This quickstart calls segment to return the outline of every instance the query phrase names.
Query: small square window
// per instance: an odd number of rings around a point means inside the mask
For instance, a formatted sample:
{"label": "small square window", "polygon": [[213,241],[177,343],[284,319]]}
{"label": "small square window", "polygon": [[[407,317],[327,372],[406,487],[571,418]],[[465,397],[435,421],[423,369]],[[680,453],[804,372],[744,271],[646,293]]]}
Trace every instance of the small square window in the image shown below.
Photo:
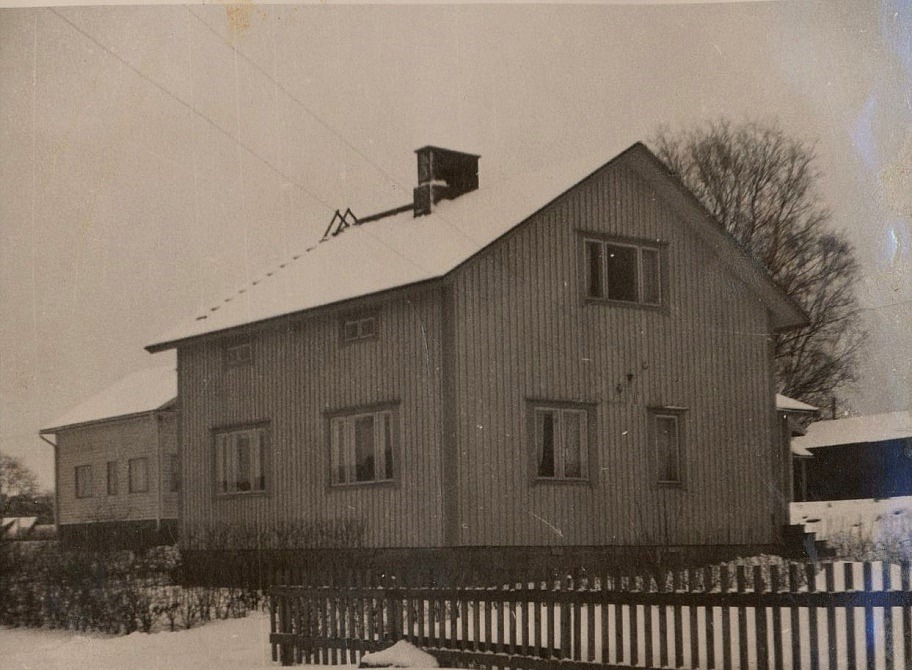
{"label": "small square window", "polygon": [[252,342],[247,341],[230,345],[225,347],[224,354],[225,363],[226,367],[241,367],[253,364],[253,347]]}
{"label": "small square window", "polygon": [[344,342],[351,342],[375,338],[378,336],[378,319],[376,315],[368,315],[370,316],[349,317],[342,320],[342,338]]}
{"label": "small square window", "polygon": [[574,406],[554,406],[538,405],[533,408],[533,425],[534,457],[536,477],[540,479],[567,480],[588,480],[590,447],[589,430],[589,412],[587,408]]}
{"label": "small square window", "polygon": [[148,457],[129,459],[128,467],[129,489],[129,493],[140,493],[148,491]]}
{"label": "small square window", "polygon": [[112,496],[118,495],[119,490],[118,467],[117,461],[107,461],[107,495]]}
{"label": "small square window", "polygon": [[390,481],[394,479],[395,413],[392,409],[368,412],[358,412],[330,418],[331,484],[338,485]]}
{"label": "small square window", "polygon": [[75,492],[77,498],[87,498],[94,496],[94,485],[92,465],[81,465],[75,467]]}

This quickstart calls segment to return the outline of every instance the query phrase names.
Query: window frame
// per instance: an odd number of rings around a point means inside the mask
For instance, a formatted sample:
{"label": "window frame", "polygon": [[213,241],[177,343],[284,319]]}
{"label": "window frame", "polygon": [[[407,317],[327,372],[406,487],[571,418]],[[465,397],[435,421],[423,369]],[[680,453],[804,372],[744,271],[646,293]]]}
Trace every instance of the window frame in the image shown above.
{"label": "window frame", "polygon": [[[686,463],[687,408],[676,406],[654,406],[648,408],[648,429],[652,471],[651,477],[658,488],[669,488],[686,489],[687,473]],[[676,430],[676,454],[677,476],[676,480],[663,479],[661,470],[664,459],[659,450],[659,444],[658,419],[674,419]]]}
{"label": "window frame", "polygon": [[[74,486],[75,498],[80,499],[91,498],[95,496],[94,485],[94,473],[92,464],[83,464],[74,466]],[[84,481],[85,487],[80,486],[80,472],[87,473],[86,479]],[[88,490],[84,490],[86,487]]]}
{"label": "window frame", "polygon": [[[526,442],[530,460],[529,470],[532,483],[536,485],[574,485],[595,486],[595,475],[597,471],[596,446],[597,442],[596,427],[597,402],[573,401],[528,398],[527,403],[527,437]],[[555,476],[541,476],[540,471],[541,462],[538,440],[538,415],[547,412],[557,412],[559,417],[558,423],[560,434],[559,443],[563,444],[565,437],[563,430],[563,413],[580,413],[585,418],[581,424],[584,428],[585,436],[581,447],[580,462],[583,473],[578,477],[568,477],[562,474],[564,470],[563,455],[564,449],[555,450]]]}
{"label": "window frame", "polygon": [[[390,401],[330,411],[325,413],[325,423],[327,458],[327,485],[330,490],[342,490],[360,487],[380,487],[399,486],[401,434],[399,415],[399,401]],[[374,418],[373,430],[374,438],[384,429],[377,427],[376,416],[389,416],[389,442],[381,446],[375,441],[373,445],[375,470],[375,478],[368,480],[358,480],[355,473],[355,478],[341,481],[338,475],[340,466],[344,466],[350,476],[357,468],[356,444],[353,442],[345,448],[346,456],[354,458],[353,462],[338,463],[338,451],[335,441],[338,426],[343,422],[345,434],[348,438],[352,437],[355,429],[354,424],[358,420],[369,416]],[[376,478],[379,469],[377,456],[381,454],[384,470],[392,471],[390,477]]]}
{"label": "window frame", "polygon": [[[128,493],[133,494],[137,494],[148,493],[150,489],[149,458],[145,456],[128,459]],[[141,462],[143,465],[143,485],[141,488],[138,486],[134,487],[134,465],[138,466]]]}
{"label": "window frame", "polygon": [[[235,369],[253,366],[255,358],[254,343],[252,338],[245,338],[228,341],[224,343],[222,347],[223,367],[226,369]],[[246,350],[246,354],[242,356],[236,356],[233,354]]]}
{"label": "window frame", "polygon": [[175,453],[168,453],[168,467],[169,465],[167,486],[165,493],[171,494],[179,492],[181,488],[180,469],[180,461],[179,454]]}
{"label": "window frame", "polygon": [[[378,310],[365,311],[345,314],[340,317],[339,325],[340,341],[343,345],[352,345],[357,343],[379,339],[380,319]],[[353,337],[348,337],[347,332],[348,326],[354,324],[358,330],[357,334]],[[374,323],[372,331],[366,333],[361,329],[361,325],[368,322]]]}
{"label": "window frame", "polygon": [[[667,307],[667,242],[623,237],[612,237],[584,231],[578,231],[581,237],[581,268],[582,294],[585,302],[635,307],[649,309],[663,309]],[[636,300],[627,300],[609,297],[608,266],[608,246],[631,248],[636,250],[635,260],[636,280]],[[658,298],[658,302],[645,302],[644,297],[646,286],[644,270],[645,265],[644,258],[647,253],[655,253],[655,278],[654,285]],[[599,247],[599,268],[598,273],[601,283],[598,291],[599,295],[594,295],[591,289],[593,276],[590,260],[590,248],[593,244]]]}
{"label": "window frame", "polygon": [[[212,432],[212,456],[211,460],[212,474],[212,490],[215,498],[226,499],[265,496],[270,495],[271,453],[271,432],[269,422],[260,422],[237,424],[215,428]],[[263,487],[246,490],[221,490],[220,469],[221,458],[219,454],[220,446],[220,438],[240,435],[246,433],[254,433],[259,436],[260,458],[260,475],[263,480]],[[237,477],[235,472],[235,486]]]}
{"label": "window frame", "polygon": [[117,460],[110,460],[106,462],[106,492],[107,496],[111,497],[119,495],[119,468]]}

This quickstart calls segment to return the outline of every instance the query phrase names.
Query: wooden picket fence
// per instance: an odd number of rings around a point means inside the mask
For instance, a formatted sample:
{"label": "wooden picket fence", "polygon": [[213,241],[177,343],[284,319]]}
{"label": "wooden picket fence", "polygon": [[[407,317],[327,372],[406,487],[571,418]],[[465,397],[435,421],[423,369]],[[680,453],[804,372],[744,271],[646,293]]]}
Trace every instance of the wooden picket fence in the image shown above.
{"label": "wooden picket fence", "polygon": [[912,667],[912,594],[909,563],[832,563],[780,566],[720,566],[647,575],[611,575],[522,581],[491,589],[459,585],[444,588],[357,580],[346,586],[274,586],[270,591],[273,659],[287,666],[295,663],[356,664],[365,652],[383,649],[402,638],[428,651],[445,667],[508,668],[524,669],[618,667],[792,670],[905,670]]}

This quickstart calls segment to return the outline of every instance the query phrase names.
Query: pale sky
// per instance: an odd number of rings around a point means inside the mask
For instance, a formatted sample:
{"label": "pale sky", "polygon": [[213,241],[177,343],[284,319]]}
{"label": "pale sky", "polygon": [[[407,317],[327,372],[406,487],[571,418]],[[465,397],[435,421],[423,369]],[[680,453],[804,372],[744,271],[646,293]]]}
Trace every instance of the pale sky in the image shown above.
{"label": "pale sky", "polygon": [[785,130],[817,143],[822,195],[833,212],[833,223],[855,242],[865,277],[859,291],[871,342],[852,405],[859,414],[906,409],[912,404],[912,30],[912,5],[896,2],[773,2],[672,6],[539,5],[373,6],[190,6],[0,9],[0,450],[25,458],[48,487],[53,483],[52,449],[37,438],[39,428],[129,373],[168,362],[173,354],[148,355],[143,346],[319,238],[336,207],[362,215],[409,202],[415,179],[414,149],[429,143],[481,154],[480,182],[617,144],[617,137],[648,140],[662,123],[675,127],[711,118],[778,120]]}

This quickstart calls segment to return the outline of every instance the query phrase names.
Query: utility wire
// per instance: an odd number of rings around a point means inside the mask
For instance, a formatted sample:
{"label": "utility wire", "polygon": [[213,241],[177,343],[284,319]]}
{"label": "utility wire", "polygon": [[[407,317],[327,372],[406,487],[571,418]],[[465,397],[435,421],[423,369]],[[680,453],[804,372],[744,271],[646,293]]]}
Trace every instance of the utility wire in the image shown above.
{"label": "utility wire", "polygon": [[275,166],[249,146],[234,136],[196,108],[163,85],[151,78],[76,24],[60,13],[56,8],[50,7],[48,10],[73,29],[144,80],[152,85],[186,109],[205,121],[209,125],[221,134],[237,144],[243,149],[256,158],[279,176],[297,187],[307,195],[324,206],[330,211],[336,210],[330,204]]}
{"label": "utility wire", "polygon": [[[73,29],[144,80],[151,84],[179,104],[202,119],[224,136],[236,143],[278,175],[324,206],[330,211],[336,211],[334,207],[281,170],[251,148],[179,96],[163,85],[154,80],[120,56],[89,33],[65,17],[56,8],[46,8]],[[425,272],[431,271],[415,260],[408,258],[381,238],[366,230],[367,234],[377,242],[388,249],[403,260]]]}
{"label": "utility wire", "polygon": [[[190,14],[218,39],[227,46],[234,48],[237,54],[254,69],[272,83],[316,122],[335,137],[348,148],[364,160],[386,178],[392,184],[408,193],[410,188],[400,183],[379,164],[371,158],[315,112],[254,60],[242,52],[231,42],[227,40],[195,12],[189,9]],[[477,241],[438,213],[434,213],[441,221],[470,242]]]}

